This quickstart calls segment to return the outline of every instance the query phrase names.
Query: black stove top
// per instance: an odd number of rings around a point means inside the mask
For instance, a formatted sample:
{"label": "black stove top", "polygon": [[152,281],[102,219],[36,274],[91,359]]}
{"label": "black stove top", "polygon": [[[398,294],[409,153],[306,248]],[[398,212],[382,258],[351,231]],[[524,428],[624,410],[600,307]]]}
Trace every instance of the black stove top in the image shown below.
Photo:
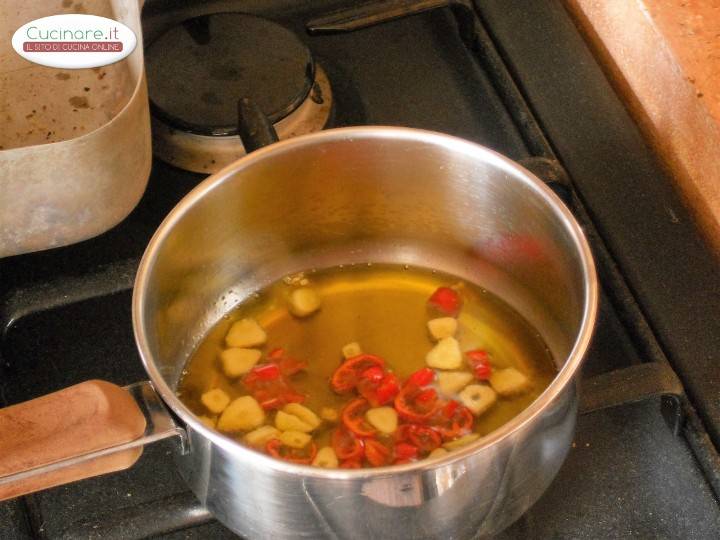
{"label": "black stove top", "polygon": [[[536,505],[500,538],[717,538],[720,527],[720,458],[720,416],[718,350],[720,311],[718,263],[700,239],[688,213],[560,4],[514,0],[483,0],[470,9],[465,1],[346,33],[326,15],[343,2],[278,2],[205,2],[201,11],[238,9],[274,19],[296,32],[327,72],[333,88],[335,125],[394,124],[442,131],[479,142],[524,163],[545,180],[567,201],[591,238],[603,289],[599,326],[583,374],[582,408],[573,448],[557,479]],[[0,261],[0,314],[4,330],[0,347],[0,398],[7,405],[95,377],[125,385],[145,378],[131,335],[130,302],[133,273],[150,235],[173,205],[204,177],[155,161],[147,192],[135,211],[114,230],[81,244]],[[174,469],[172,440],[148,447],[135,468],[65,486],[0,504],[0,539],[234,538],[197,503]],[[170,0],[145,4],[146,35],[157,35],[176,21],[200,14],[197,6],[180,9]],[[410,2],[392,0],[378,3],[402,11]],[[319,18],[314,35],[306,33],[307,22]],[[432,9],[443,1],[415,2]]]}

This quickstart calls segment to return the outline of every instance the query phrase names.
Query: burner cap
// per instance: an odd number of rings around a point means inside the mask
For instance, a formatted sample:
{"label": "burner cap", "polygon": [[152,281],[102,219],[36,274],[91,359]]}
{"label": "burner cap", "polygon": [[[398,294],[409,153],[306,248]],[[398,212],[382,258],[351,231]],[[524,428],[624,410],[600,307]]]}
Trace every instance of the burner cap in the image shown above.
{"label": "burner cap", "polygon": [[171,28],[150,44],[145,53],[150,101],[153,113],[173,127],[193,133],[220,136],[237,134],[237,102],[242,97],[251,97],[274,124],[297,108],[308,95],[314,80],[314,64],[310,51],[293,32],[274,22],[254,16],[237,13],[217,13],[188,19]]}

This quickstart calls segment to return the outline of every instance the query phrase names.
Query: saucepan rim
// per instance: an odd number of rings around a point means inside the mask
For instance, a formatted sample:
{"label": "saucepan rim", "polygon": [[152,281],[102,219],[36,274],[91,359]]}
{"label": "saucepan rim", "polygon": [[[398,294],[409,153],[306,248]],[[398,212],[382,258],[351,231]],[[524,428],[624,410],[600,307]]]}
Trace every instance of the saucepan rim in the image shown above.
{"label": "saucepan rim", "polygon": [[[598,302],[598,283],[592,255],[585,235],[567,207],[544,183],[531,173],[505,156],[480,145],[454,136],[420,129],[389,126],[364,126],[330,129],[278,142],[256,151],[230,164],[201,182],[176,205],[163,221],[151,239],[141,260],[135,280],[132,303],[132,315],[135,338],[142,361],[155,389],[163,400],[186,425],[239,460],[250,462],[256,467],[270,471],[315,478],[347,480],[410,473],[418,473],[443,467],[493,446],[507,438],[540,415],[574,379],[589,346],[596,321]],[[281,461],[249,448],[206,426],[180,401],[161,374],[151,353],[145,331],[147,314],[144,309],[146,290],[160,247],[176,225],[195,204],[225,183],[234,180],[241,171],[275,155],[324,142],[355,139],[390,139],[441,146],[452,151],[467,154],[506,171],[523,182],[551,208],[556,218],[569,234],[581,263],[584,288],[583,314],[579,330],[571,351],[559,372],[544,392],[523,411],[507,423],[476,441],[441,458],[385,467],[356,469],[327,469]]]}

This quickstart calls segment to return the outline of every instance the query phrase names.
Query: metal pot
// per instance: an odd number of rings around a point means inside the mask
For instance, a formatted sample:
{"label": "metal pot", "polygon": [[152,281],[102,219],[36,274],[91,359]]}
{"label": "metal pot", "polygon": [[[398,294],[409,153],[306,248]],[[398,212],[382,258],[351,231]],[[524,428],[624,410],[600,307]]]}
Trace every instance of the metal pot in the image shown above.
{"label": "metal pot", "polygon": [[[116,19],[131,28],[139,40],[135,49],[125,60],[96,69],[64,70],[33,64],[16,54],[9,39],[0,40],[0,73],[4,113],[0,147],[0,258],[67,245],[93,237],[113,227],[126,217],[138,203],[148,182],[152,160],[149,104],[145,77],[140,16],[142,2],[135,0],[96,0],[84,6],[94,14]],[[11,30],[33,19],[67,12],[69,8],[58,2],[20,2],[13,10],[3,10],[3,28],[8,39]],[[77,99],[82,101],[77,109],[71,103]]]}
{"label": "metal pot", "polygon": [[[364,127],[330,130],[277,143],[254,152],[205,180],[169,214],[151,241],[139,268],[133,298],[133,321],[137,344],[153,387],[182,424],[174,426],[146,384],[132,387],[151,421],[144,434],[152,438],[181,433],[185,443],[177,455],[178,468],[199,499],[226,526],[246,537],[299,538],[462,538],[495,534],[520,517],[550,484],[567,454],[573,435],[577,410],[576,377],[591,336],[597,308],[597,284],[592,258],[582,231],[559,199],[532,174],[491,150],[450,136],[405,128]],[[481,284],[513,305],[543,336],[558,362],[559,374],[545,392],[521,414],[491,434],[441,460],[365,470],[325,470],[278,461],[243,446],[203,425],[176,397],[175,391],[186,361],[201,338],[220,317],[251,292],[289,272],[371,260],[431,267]],[[148,441],[141,437],[119,445],[124,454]],[[36,463],[43,474],[58,474],[59,466]],[[16,484],[39,476],[26,472],[10,478]],[[105,449],[80,459],[109,455],[114,449]]]}

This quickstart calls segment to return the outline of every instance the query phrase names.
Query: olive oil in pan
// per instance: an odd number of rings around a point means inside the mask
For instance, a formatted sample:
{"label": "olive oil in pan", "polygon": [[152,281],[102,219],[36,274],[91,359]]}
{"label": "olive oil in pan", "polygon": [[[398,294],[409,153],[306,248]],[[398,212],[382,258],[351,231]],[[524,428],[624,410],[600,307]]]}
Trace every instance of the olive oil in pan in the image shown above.
{"label": "olive oil in pan", "polygon": [[[221,320],[209,333],[192,356],[179,386],[178,395],[191,410],[215,426],[218,415],[209,409],[201,398],[208,391],[219,388],[231,401],[250,392],[242,377],[231,379],[224,373],[219,354],[227,347],[226,336],[233,323],[242,319],[254,319],[266,334],[257,365],[263,366],[272,350],[281,347],[286,355],[307,362],[307,367],[289,377],[294,392],[305,396],[302,405],[317,413],[324,410],[340,411],[355,397],[334,392],[330,381],[343,360],[342,348],[352,342],[357,342],[363,351],[385,359],[385,368],[396,375],[401,386],[411,374],[427,367],[426,356],[436,344],[428,329],[428,320],[444,315],[432,312],[427,301],[439,287],[452,287],[462,300],[455,335],[461,351],[483,350],[487,352],[491,369],[497,373],[513,367],[525,377],[523,391],[500,395],[489,409],[474,417],[473,431],[481,435],[491,432],[517,415],[542,393],[556,375],[556,369],[549,351],[539,334],[513,309],[499,298],[476,285],[447,274],[407,266],[374,264],[345,266],[297,274],[278,281],[259,291]],[[289,309],[292,293],[299,288],[311,288],[320,300],[320,308],[308,316],[296,317]],[[342,421],[324,421],[311,435],[318,448],[330,444],[330,434]],[[272,425],[275,411],[267,410],[263,424]],[[229,435],[241,440],[245,434],[242,430]],[[494,382],[473,380],[471,384]]]}

